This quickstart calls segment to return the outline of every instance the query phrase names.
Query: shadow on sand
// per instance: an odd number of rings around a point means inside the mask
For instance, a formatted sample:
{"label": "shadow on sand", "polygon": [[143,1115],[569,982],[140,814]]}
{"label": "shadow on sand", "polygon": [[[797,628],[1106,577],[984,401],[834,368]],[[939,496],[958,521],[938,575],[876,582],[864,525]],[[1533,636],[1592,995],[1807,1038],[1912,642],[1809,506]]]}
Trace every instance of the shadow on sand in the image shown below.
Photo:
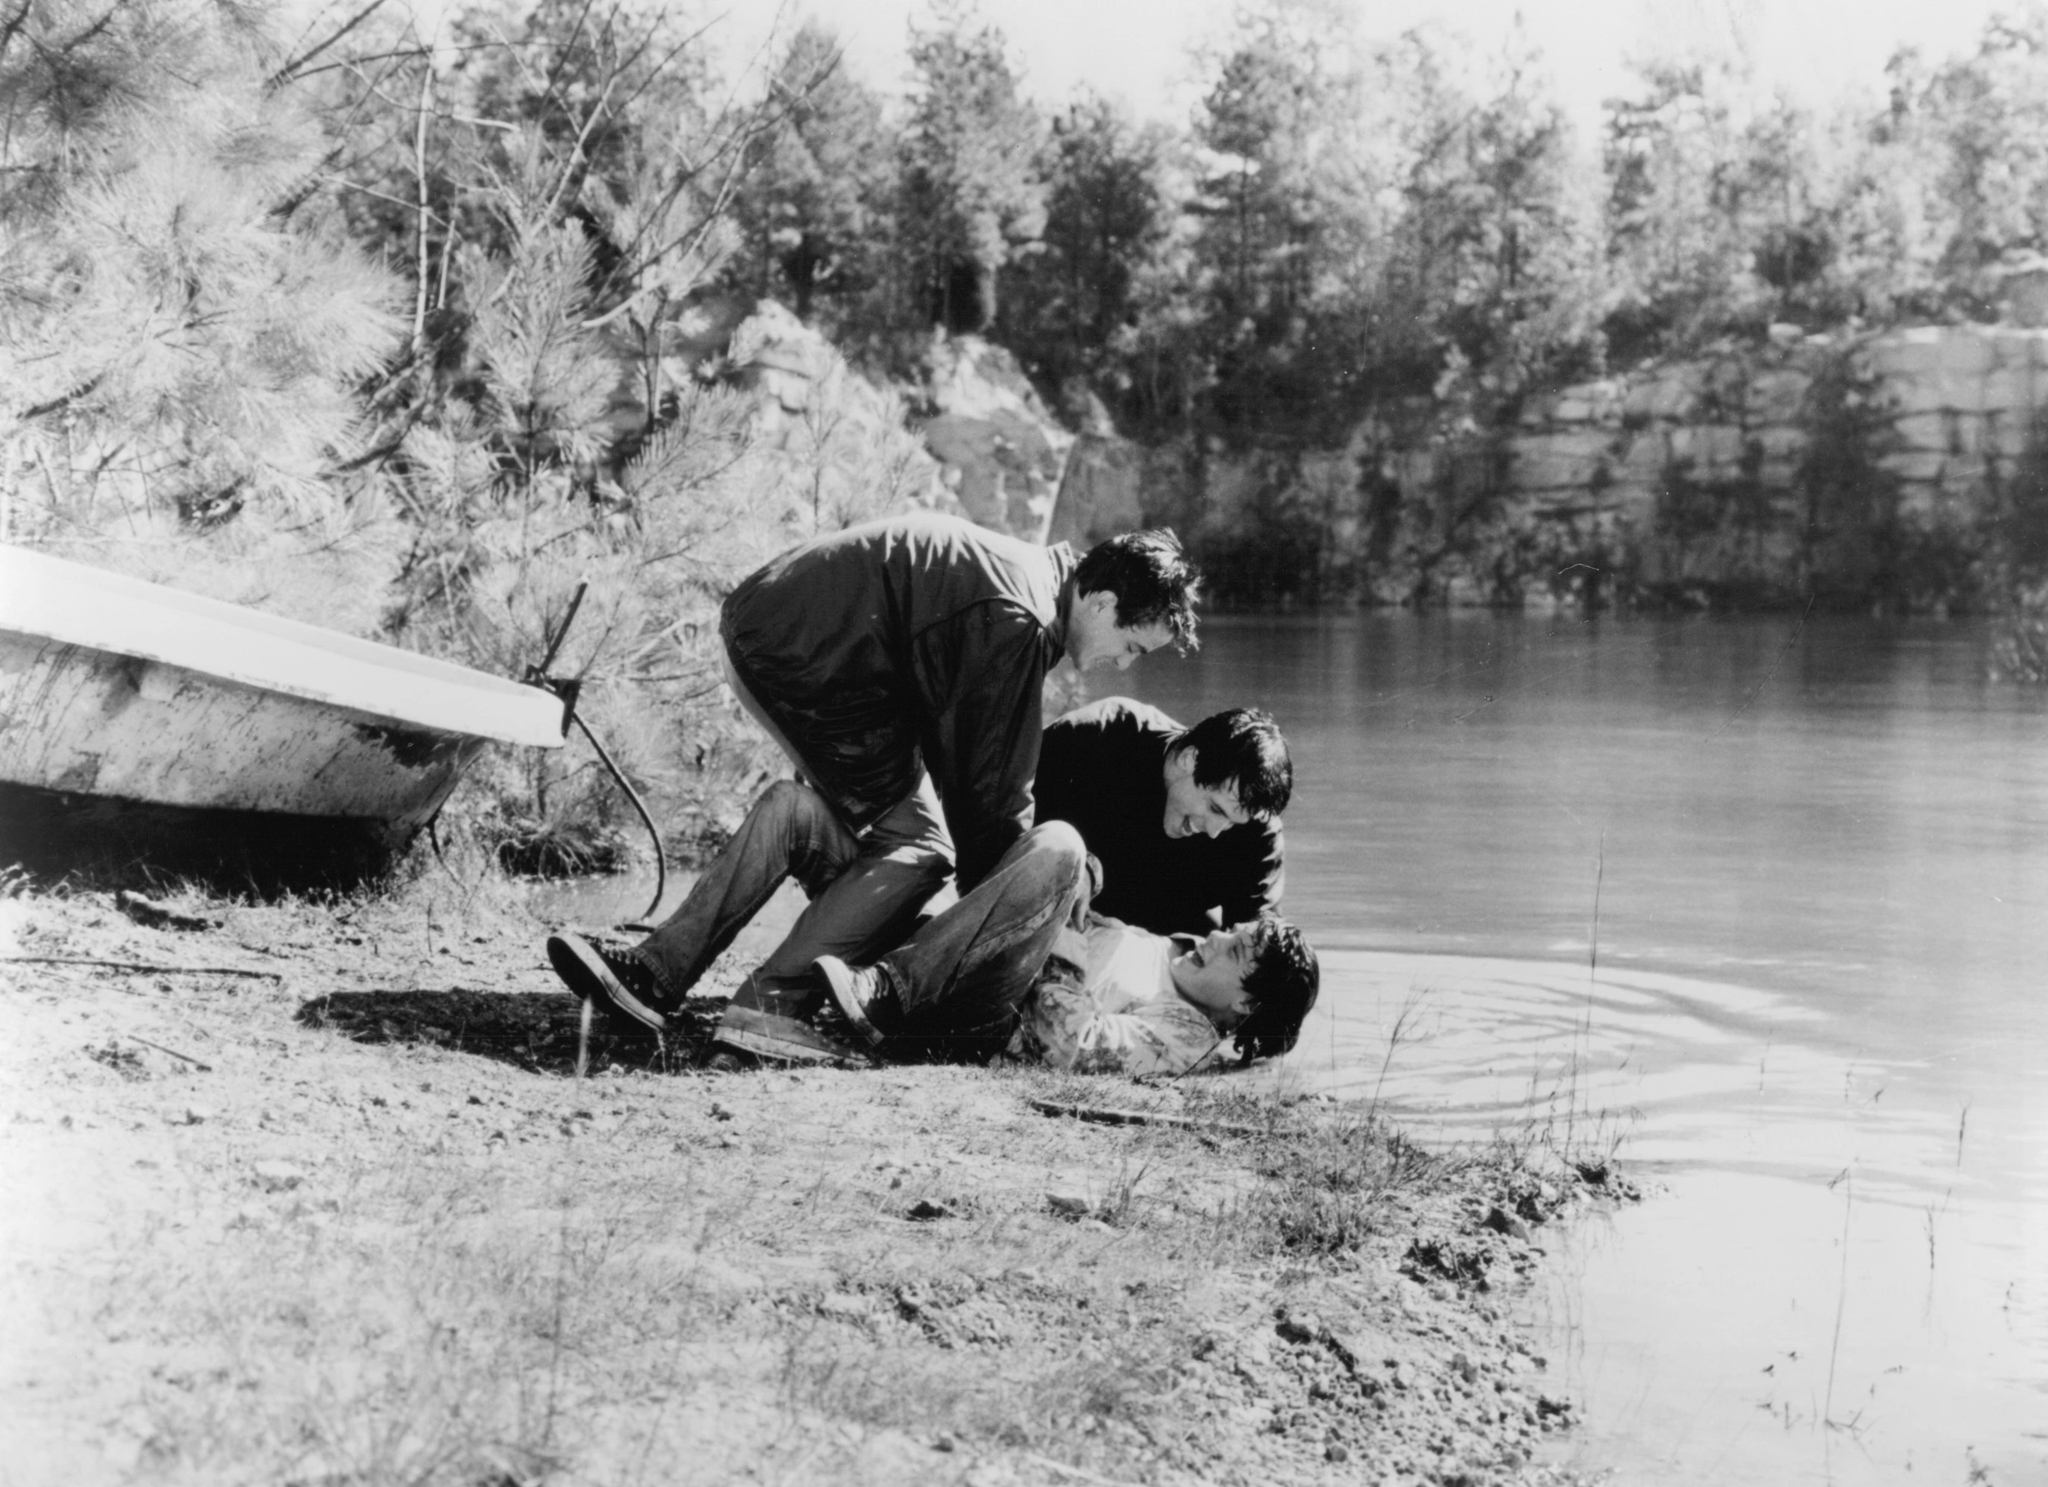
{"label": "shadow on sand", "polygon": [[[304,1002],[295,1016],[302,1025],[336,1029],[358,1042],[427,1045],[501,1062],[529,1072],[570,1077],[577,1071],[581,1003],[569,996],[463,990],[393,990],[334,993]],[[697,997],[685,1004],[681,1033],[658,1037],[627,1018],[602,1012],[591,1019],[586,1067],[598,1072],[612,1064],[661,1072],[684,1072],[695,1066],[725,1005],[724,999]]]}

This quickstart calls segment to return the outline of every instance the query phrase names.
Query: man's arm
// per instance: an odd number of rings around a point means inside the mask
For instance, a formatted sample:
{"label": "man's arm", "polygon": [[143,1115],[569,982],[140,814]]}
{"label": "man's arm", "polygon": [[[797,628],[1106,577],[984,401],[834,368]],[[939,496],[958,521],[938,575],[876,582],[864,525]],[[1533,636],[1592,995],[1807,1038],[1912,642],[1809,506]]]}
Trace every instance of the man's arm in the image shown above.
{"label": "man's arm", "polygon": [[1268,914],[1278,914],[1284,885],[1284,839],[1280,824],[1256,822],[1233,829],[1231,836],[1242,832],[1242,840],[1232,843],[1234,859],[1220,886],[1221,928],[1235,925]]}
{"label": "man's arm", "polygon": [[1091,836],[1106,834],[1123,822],[1151,815],[1154,799],[1164,791],[1159,769],[1163,761],[1164,741],[1148,735],[1148,724],[1157,719],[1149,733],[1171,736],[1179,727],[1163,714],[1125,698],[1107,698],[1071,711],[1045,725],[1036,780],[1037,820],[1062,819],[1074,824],[1090,842],[1091,850],[1101,850]]}
{"label": "man's arm", "polygon": [[951,696],[950,704],[927,719],[923,737],[924,760],[937,788],[956,850],[956,872],[960,893],[971,891],[1034,822],[1032,784],[1039,760],[1045,642],[1035,619],[1007,604],[982,604],[933,627],[914,641],[919,682],[927,697]]}
{"label": "man's arm", "polygon": [[1046,725],[1042,732],[1040,755],[1034,781],[1035,821],[1055,819],[1070,821],[1088,837],[1088,824],[1081,808],[1085,801],[1085,772],[1093,729],[1076,724],[1070,714]]}

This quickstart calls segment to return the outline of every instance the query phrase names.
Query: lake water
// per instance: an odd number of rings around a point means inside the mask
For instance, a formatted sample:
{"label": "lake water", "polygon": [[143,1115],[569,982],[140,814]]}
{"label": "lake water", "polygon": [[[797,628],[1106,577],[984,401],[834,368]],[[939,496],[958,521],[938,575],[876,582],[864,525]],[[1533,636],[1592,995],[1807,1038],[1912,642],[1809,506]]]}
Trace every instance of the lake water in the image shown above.
{"label": "lake water", "polygon": [[1550,1335],[1551,1372],[1585,1414],[1562,1460],[1654,1484],[2048,1483],[2048,695],[1987,681],[1988,638],[1969,625],[1378,615],[1207,621],[1199,657],[1152,659],[1091,691],[1127,690],[1189,721],[1231,704],[1259,703],[1280,718],[1296,757],[1286,906],[1323,950],[1324,998],[1288,1072],[1349,1097],[1373,1099],[1426,1139],[1549,1135],[1611,1144],[1651,1191],[1645,1203],[1543,1237],[1552,1258],[1531,1319]]}

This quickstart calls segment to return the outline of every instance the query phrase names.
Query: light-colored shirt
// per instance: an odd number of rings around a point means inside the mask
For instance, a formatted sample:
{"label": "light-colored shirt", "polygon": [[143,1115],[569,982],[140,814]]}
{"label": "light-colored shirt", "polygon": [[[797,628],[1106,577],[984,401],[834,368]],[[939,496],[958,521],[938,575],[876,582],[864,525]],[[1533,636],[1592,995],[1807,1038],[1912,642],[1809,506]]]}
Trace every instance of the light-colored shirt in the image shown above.
{"label": "light-colored shirt", "polygon": [[1086,976],[1079,980],[1059,969],[1042,977],[1024,1003],[1021,1023],[1009,1047],[1010,1054],[1071,1072],[1178,1075],[1200,1063],[1219,1046],[1219,1035],[1207,1016],[1176,993],[1167,967],[1177,949],[1172,939],[1092,914],[1086,924]]}

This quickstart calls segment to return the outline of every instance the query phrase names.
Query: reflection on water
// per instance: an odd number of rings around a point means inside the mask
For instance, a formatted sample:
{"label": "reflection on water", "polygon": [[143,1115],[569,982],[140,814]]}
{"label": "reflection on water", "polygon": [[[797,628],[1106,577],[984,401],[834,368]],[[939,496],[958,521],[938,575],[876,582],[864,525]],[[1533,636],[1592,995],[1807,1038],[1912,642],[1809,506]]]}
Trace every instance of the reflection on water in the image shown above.
{"label": "reflection on water", "polygon": [[1325,950],[1325,1000],[1290,1072],[1351,1097],[1377,1100],[1420,1134],[1456,1140],[1547,1123],[1612,1141],[1662,1188],[1650,1202],[1559,1236],[1536,1320],[1555,1331],[1554,1366],[1588,1412],[1574,1459],[1655,1483],[1966,1481],[1974,1464],[1995,1483],[2048,1482],[2048,1108],[2036,1089],[2048,1032],[2048,763],[2041,696],[1985,681],[1983,636],[1962,626],[1367,617],[1211,622],[1199,659],[1150,662],[1115,682],[1187,719],[1253,701],[1277,714],[1296,752],[1287,906]]}

